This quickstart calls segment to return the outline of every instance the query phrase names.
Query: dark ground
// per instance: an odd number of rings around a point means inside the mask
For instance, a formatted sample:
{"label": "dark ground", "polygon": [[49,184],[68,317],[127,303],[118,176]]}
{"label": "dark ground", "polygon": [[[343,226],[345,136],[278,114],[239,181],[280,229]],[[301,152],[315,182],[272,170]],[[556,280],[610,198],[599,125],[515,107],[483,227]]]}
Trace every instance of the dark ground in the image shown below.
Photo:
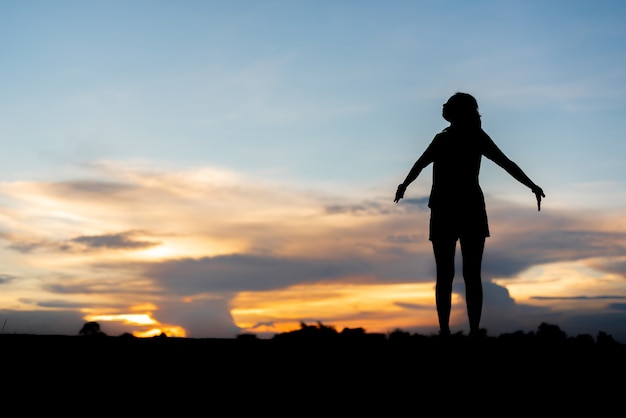
{"label": "dark ground", "polygon": [[387,335],[365,333],[360,330],[338,333],[321,325],[261,340],[249,335],[231,339],[150,338],[140,339],[129,336],[66,336],[0,335],[0,354],[2,361],[2,395],[5,405],[15,403],[24,407],[63,410],[70,404],[79,411],[90,408],[103,413],[110,408],[135,414],[169,414],[186,410],[195,415],[240,416],[270,410],[272,415],[298,416],[417,415],[430,416],[465,411],[497,416],[529,414],[542,416],[569,413],[597,415],[605,410],[623,417],[626,394],[626,345],[618,343],[609,335],[567,337],[556,327],[542,324],[538,332],[505,334],[497,337],[472,338],[459,334],[444,338],[398,332]]}

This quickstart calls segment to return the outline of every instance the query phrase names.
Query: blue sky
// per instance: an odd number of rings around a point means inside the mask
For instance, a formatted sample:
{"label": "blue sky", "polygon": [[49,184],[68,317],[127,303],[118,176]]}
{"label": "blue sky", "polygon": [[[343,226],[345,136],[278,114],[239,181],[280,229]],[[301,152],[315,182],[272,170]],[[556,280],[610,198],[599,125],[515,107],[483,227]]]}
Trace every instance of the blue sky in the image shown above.
{"label": "blue sky", "polygon": [[[132,1],[83,2],[5,1],[0,6],[0,132],[5,142],[0,158],[0,315],[11,332],[74,333],[87,318],[96,318],[109,333],[163,330],[180,335],[224,336],[243,331],[278,332],[305,320],[323,320],[338,327],[359,325],[377,331],[401,327],[427,333],[434,329],[432,258],[426,232],[428,214],[422,203],[430,187],[428,169],[410,188],[402,205],[392,204],[395,187],[444,123],[441,105],[456,91],[470,92],[478,99],[485,131],[547,194],[541,213],[536,212],[532,193],[487,160],[480,178],[486,194],[493,235],[487,243],[485,265],[486,325],[493,333],[536,328],[542,320],[559,324],[571,333],[606,330],[626,340],[626,222],[621,214],[626,206],[623,115],[625,111],[626,6],[617,1],[358,1]],[[462,284],[453,317],[463,330]],[[353,311],[338,312],[352,300]]]}

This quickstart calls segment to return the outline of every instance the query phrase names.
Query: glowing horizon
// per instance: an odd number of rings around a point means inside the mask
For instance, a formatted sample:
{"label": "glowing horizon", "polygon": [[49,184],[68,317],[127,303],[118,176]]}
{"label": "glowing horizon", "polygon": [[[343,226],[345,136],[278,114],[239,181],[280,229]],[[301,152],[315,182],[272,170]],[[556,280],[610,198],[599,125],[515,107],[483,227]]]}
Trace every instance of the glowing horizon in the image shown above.
{"label": "glowing horizon", "polygon": [[[486,243],[483,273],[485,299],[483,326],[491,333],[536,329],[541,322],[554,322],[570,334],[605,331],[626,342],[626,169],[621,116],[626,112],[626,77],[623,73],[626,4],[618,2],[558,5],[534,0],[517,3],[363,2],[317,3],[269,2],[179,3],[137,1],[76,4],[62,1],[53,4],[0,3],[0,39],[6,39],[0,75],[0,133],[5,140],[0,167],[0,314],[7,333],[77,334],[85,321],[96,318],[108,335],[211,337],[231,338],[245,331],[265,336],[299,327],[301,321],[380,332],[399,328],[426,333],[435,331],[434,262],[428,237],[430,168],[412,184],[401,204],[393,204],[395,189],[424,148],[447,124],[441,117],[441,105],[456,91],[467,91],[478,99],[484,130],[546,193],[541,212],[537,213],[533,194],[488,160],[483,161],[481,175],[492,235]],[[467,330],[460,267],[454,286],[453,330]]]}

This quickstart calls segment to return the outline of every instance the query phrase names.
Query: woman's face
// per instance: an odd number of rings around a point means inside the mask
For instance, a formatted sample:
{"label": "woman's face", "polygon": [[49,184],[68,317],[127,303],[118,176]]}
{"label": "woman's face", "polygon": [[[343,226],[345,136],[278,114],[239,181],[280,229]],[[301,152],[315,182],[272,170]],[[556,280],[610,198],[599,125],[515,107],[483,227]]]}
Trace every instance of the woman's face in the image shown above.
{"label": "woman's face", "polygon": [[447,109],[449,108],[449,103],[447,102],[443,104],[442,109],[442,116],[445,120],[449,121],[447,113]]}

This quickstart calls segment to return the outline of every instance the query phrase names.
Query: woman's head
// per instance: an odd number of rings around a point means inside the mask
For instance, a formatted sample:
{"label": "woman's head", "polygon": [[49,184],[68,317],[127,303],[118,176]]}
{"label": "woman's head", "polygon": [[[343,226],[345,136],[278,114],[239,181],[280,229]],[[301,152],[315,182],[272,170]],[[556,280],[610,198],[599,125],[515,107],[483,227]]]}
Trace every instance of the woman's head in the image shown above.
{"label": "woman's head", "polygon": [[478,109],[478,104],[475,98],[470,94],[458,92],[451,96],[447,102],[443,106],[442,114],[443,118],[452,124],[475,125],[480,126],[480,115]]}

